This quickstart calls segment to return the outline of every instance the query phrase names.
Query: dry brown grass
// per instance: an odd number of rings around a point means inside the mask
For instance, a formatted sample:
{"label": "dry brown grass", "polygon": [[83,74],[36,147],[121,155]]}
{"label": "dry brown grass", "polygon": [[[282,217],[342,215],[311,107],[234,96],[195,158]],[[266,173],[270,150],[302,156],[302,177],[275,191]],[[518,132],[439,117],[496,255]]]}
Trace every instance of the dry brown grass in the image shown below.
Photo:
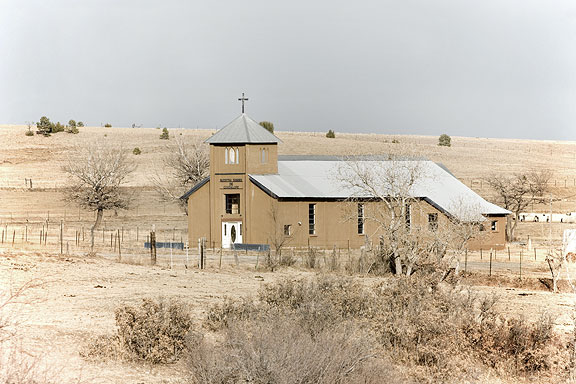
{"label": "dry brown grass", "polygon": [[[158,167],[162,167],[162,160],[168,153],[169,149],[164,141],[158,140],[158,130],[142,128],[117,128],[83,127],[78,135],[62,135],[25,137],[23,133],[28,129],[24,126],[0,126],[0,142],[5,144],[0,150],[0,189],[3,203],[0,207],[0,223],[42,223],[50,215],[50,219],[77,221],[76,227],[87,226],[94,220],[91,212],[81,211],[63,201],[61,190],[67,180],[61,169],[74,147],[100,140],[123,143],[128,151],[138,146],[142,151],[141,156],[132,156],[138,168],[128,184],[129,192],[134,195],[134,203],[128,211],[119,211],[117,215],[105,215],[104,220],[110,227],[147,228],[156,223],[157,227],[176,228],[184,234],[186,230],[186,218],[176,205],[162,204],[154,193],[149,176]],[[482,195],[490,197],[491,191],[481,179],[494,173],[499,174],[542,168],[554,170],[554,178],[558,183],[558,196],[568,199],[554,205],[554,210],[560,212],[576,211],[576,187],[575,183],[576,173],[576,142],[563,142],[453,137],[451,148],[437,146],[437,137],[338,133],[337,139],[326,139],[323,133],[297,132],[276,132],[283,142],[279,147],[280,154],[316,154],[337,155],[360,154],[379,154],[398,151],[399,146],[409,145],[415,152],[446,165],[455,175]],[[172,133],[187,140],[205,139],[215,131],[211,130],[170,129]],[[518,233],[524,237],[528,234],[536,235],[537,228],[524,232],[522,223]],[[34,187],[31,191],[25,188],[25,178],[34,180]],[[547,212],[546,204],[534,206],[536,211]],[[399,138],[402,144],[391,144],[392,138]],[[67,236],[71,244],[74,238],[73,234]],[[37,237],[40,229],[35,228],[33,234]]]}
{"label": "dry brown grass", "polygon": [[[550,373],[560,378],[567,363],[567,352],[560,344],[549,317],[542,317],[532,324],[520,318],[506,318],[494,310],[494,297],[476,295],[470,289],[437,282],[437,276],[423,275],[410,278],[389,279],[369,288],[350,278],[323,276],[308,280],[287,280],[263,287],[256,301],[236,302],[229,300],[223,305],[212,308],[205,324],[219,336],[207,343],[199,334],[192,345],[193,355],[212,356],[190,362],[193,382],[201,382],[208,377],[215,377],[211,384],[255,378],[257,382],[293,382],[282,375],[290,371],[303,375],[324,362],[329,370],[334,363],[328,355],[339,361],[338,366],[355,363],[360,368],[358,377],[339,376],[342,371],[332,371],[331,382],[354,382],[359,378],[368,382],[376,382],[372,376],[362,376],[364,360],[359,360],[359,356],[372,356],[382,367],[405,373],[408,378],[420,382],[451,382],[465,380],[477,380],[485,375],[508,376],[545,377]],[[290,360],[292,355],[298,356],[298,364]],[[315,346],[314,342],[322,342],[322,348]],[[335,354],[337,344],[343,347]]]}
{"label": "dry brown grass", "polygon": [[0,383],[5,384],[54,384],[63,382],[58,369],[64,369],[64,365],[56,365],[50,366],[42,354],[30,353],[21,343],[22,336],[26,331],[27,325],[23,322],[18,322],[14,316],[15,312],[22,310],[22,306],[34,305],[34,301],[27,296],[28,291],[41,286],[41,281],[32,280],[12,290],[8,285],[0,287]]}

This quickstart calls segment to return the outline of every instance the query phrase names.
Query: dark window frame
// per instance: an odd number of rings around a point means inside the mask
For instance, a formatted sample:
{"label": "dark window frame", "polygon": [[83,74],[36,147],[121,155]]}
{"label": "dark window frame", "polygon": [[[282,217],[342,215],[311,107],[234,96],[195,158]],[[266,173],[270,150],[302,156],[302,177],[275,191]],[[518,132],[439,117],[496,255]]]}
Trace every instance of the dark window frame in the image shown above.
{"label": "dark window frame", "polygon": [[309,204],[308,215],[309,235],[316,235],[316,204],[312,203]]}
{"label": "dark window frame", "polygon": [[411,231],[411,207],[410,203],[407,203],[405,206],[405,225],[407,230],[410,231]]}
{"label": "dark window frame", "polygon": [[432,232],[436,232],[438,229],[438,213],[428,213],[428,229]]}
{"label": "dark window frame", "polygon": [[360,236],[361,235],[365,234],[365,206],[363,203],[359,203],[358,206],[358,213],[357,232]]}
{"label": "dark window frame", "polygon": [[[240,214],[240,196],[239,192],[234,194],[225,194],[225,213],[228,214]],[[233,212],[232,206],[237,203],[238,208],[237,212]]]}

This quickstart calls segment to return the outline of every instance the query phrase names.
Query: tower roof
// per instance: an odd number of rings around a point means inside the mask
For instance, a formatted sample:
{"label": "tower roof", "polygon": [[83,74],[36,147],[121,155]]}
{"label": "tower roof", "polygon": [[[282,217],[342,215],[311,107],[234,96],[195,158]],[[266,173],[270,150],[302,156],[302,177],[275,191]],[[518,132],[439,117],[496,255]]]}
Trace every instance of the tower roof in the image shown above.
{"label": "tower roof", "polygon": [[240,116],[216,132],[216,133],[206,140],[206,143],[213,144],[228,144],[277,143],[282,141],[244,113],[243,112]]}

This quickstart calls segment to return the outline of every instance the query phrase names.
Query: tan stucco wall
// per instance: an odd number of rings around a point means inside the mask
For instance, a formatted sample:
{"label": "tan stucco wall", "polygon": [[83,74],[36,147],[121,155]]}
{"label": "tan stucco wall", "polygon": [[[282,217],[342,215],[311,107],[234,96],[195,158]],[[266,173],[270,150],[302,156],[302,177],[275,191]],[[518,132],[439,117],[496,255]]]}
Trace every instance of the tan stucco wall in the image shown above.
{"label": "tan stucco wall", "polygon": [[210,224],[211,219],[210,216],[210,182],[208,182],[190,196],[188,200],[188,239],[190,247],[195,247],[199,238],[204,237],[210,242],[211,241]]}
{"label": "tan stucco wall", "polygon": [[[330,248],[334,246],[341,248],[350,247],[357,248],[365,244],[366,236],[376,242],[378,224],[370,219],[376,210],[382,211],[383,203],[365,202],[365,234],[357,234],[357,202],[316,201],[279,201],[268,195],[249,180],[247,173],[260,174],[277,173],[277,144],[265,144],[263,145],[238,145],[239,153],[239,164],[225,164],[225,150],[231,146],[210,145],[211,164],[210,181],[190,196],[188,203],[189,213],[189,241],[193,247],[199,237],[205,237],[211,246],[221,247],[222,233],[222,221],[238,221],[243,223],[243,243],[273,244],[277,240],[284,238],[284,225],[291,225],[292,233],[283,245],[301,247],[309,245]],[[469,243],[469,249],[501,249],[505,247],[505,217],[489,217],[484,224],[485,229],[482,238]],[[438,226],[446,225],[448,218],[433,206],[424,201],[416,201],[411,204],[411,225],[428,229],[428,213],[438,213]],[[236,214],[226,214],[225,209],[225,195],[229,193],[238,193],[240,197],[240,211]],[[308,230],[308,210],[310,202],[316,204],[316,233],[310,236]],[[269,162],[263,165],[260,160],[260,152],[262,148],[269,148]],[[492,220],[497,220],[497,231],[491,231],[490,225]],[[275,211],[276,220],[272,217]]]}
{"label": "tan stucco wall", "polygon": [[[291,234],[285,242],[284,246],[304,247],[308,245],[327,248],[333,247],[344,248],[348,247],[357,248],[365,244],[366,236],[373,241],[377,241],[378,231],[378,224],[368,218],[375,217],[375,211],[384,209],[382,203],[370,202],[364,203],[366,220],[364,234],[357,234],[357,202],[313,201],[279,201],[273,198],[249,181],[247,186],[243,176],[216,175],[216,181],[211,181],[191,195],[188,202],[189,212],[189,242],[194,245],[199,237],[205,237],[211,246],[219,247],[221,243],[221,222],[226,221],[239,221],[243,223],[243,243],[273,244],[284,239],[284,225],[291,225]],[[504,249],[506,217],[489,217],[484,224],[485,229],[480,239],[469,242],[469,249]],[[437,213],[439,228],[449,222],[447,217],[425,201],[418,201],[411,204],[411,222],[413,227],[428,228],[428,213]],[[224,195],[229,192],[241,194],[240,214],[225,214]],[[308,233],[308,210],[310,202],[316,204],[316,232],[313,236]],[[497,221],[497,230],[492,232],[490,226],[492,220]],[[210,218],[209,206],[213,206],[213,213]],[[232,179],[231,185],[227,180]]]}
{"label": "tan stucco wall", "polygon": [[[258,145],[246,145],[246,162],[247,166],[246,169],[248,174],[274,174],[278,173],[278,167],[277,163],[278,157],[276,144],[262,144]],[[268,154],[268,160],[266,163],[262,163],[261,158],[261,150],[266,149]]]}
{"label": "tan stucco wall", "polygon": [[[506,223],[506,217],[502,216],[492,217],[488,216],[483,224],[484,230],[479,238],[469,242],[468,248],[471,250],[477,250],[482,249],[487,250],[494,249],[498,250],[505,249],[506,245],[506,237],[505,233]],[[496,221],[496,231],[491,231],[491,225],[492,221]]]}

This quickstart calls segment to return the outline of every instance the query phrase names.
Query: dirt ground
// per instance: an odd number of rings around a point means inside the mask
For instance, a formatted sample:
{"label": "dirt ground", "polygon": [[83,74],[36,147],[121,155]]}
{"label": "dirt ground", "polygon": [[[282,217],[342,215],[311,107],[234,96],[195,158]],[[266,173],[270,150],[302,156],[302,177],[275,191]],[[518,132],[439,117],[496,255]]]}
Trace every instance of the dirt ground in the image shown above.
{"label": "dirt ground", "polygon": [[294,271],[271,273],[229,268],[221,270],[194,271],[171,270],[167,268],[124,264],[97,257],[93,258],[42,256],[36,254],[0,253],[0,280],[4,288],[16,289],[27,283],[33,283],[34,287],[27,289],[15,305],[10,306],[11,320],[18,322],[19,337],[24,351],[48,362],[64,382],[73,382],[77,379],[89,383],[153,383],[170,382],[181,377],[180,366],[176,365],[151,367],[113,361],[104,363],[84,361],[78,352],[90,337],[101,334],[110,334],[115,330],[114,310],[122,305],[139,303],[142,298],[177,298],[188,304],[196,320],[202,319],[206,309],[226,296],[254,295],[262,284],[287,276],[295,278],[310,273]]}
{"label": "dirt ground", "polygon": [[[6,238],[0,245],[0,287],[3,292],[32,282],[35,286],[25,291],[18,304],[9,307],[11,318],[19,322],[17,338],[22,342],[20,348],[33,358],[37,357],[66,382],[107,383],[175,383],[184,373],[179,364],[153,367],[119,362],[90,362],[81,358],[79,352],[86,338],[114,331],[114,311],[118,306],[138,302],[143,298],[179,298],[188,304],[197,321],[202,318],[207,308],[227,296],[255,295],[261,285],[284,277],[296,278],[314,273],[298,269],[282,269],[273,273],[253,270],[254,263],[233,267],[227,262],[220,271],[213,261],[205,271],[179,266],[170,270],[166,261],[155,267],[116,262],[110,236],[122,228],[130,244],[130,253],[147,258],[142,246],[147,232],[155,225],[161,241],[186,237],[186,217],[175,205],[160,203],[152,189],[148,174],[156,169],[162,171],[162,158],[170,150],[157,129],[86,127],[77,135],[60,133],[47,138],[39,136],[26,137],[24,126],[0,126],[0,233],[4,230]],[[333,155],[393,153],[408,146],[416,153],[445,164],[455,176],[488,199],[492,194],[482,179],[492,174],[506,174],[522,170],[543,168],[553,170],[553,192],[559,199],[553,205],[554,212],[562,213],[576,211],[576,142],[561,142],[452,137],[452,148],[437,147],[437,137],[336,133],[336,139],[327,139],[323,133],[276,132],[283,142],[279,147],[280,154],[329,154]],[[86,145],[96,140],[122,142],[125,148],[140,147],[142,155],[132,157],[138,168],[126,187],[135,196],[130,210],[105,213],[102,233],[98,232],[97,257],[85,257],[87,237],[76,243],[80,230],[84,231],[93,222],[93,214],[65,202],[62,197],[67,178],[60,168],[77,146]],[[498,307],[504,314],[534,320],[544,313],[552,315],[557,331],[566,336],[573,330],[572,315],[576,299],[573,293],[553,294],[543,289],[537,278],[549,274],[542,259],[536,262],[524,261],[524,283],[517,283],[519,262],[517,244],[509,264],[501,253],[493,263],[495,277],[487,277],[489,263],[477,255],[470,255],[470,267],[482,275],[468,279],[480,293],[499,296]],[[547,236],[549,227],[541,223],[519,223],[518,233],[524,241],[530,235],[536,247]],[[188,138],[205,139],[215,131],[170,129],[171,134]],[[65,229],[65,245],[70,247],[68,256],[59,256],[58,228],[61,221]],[[47,222],[50,227],[46,245],[40,245],[39,234]],[[552,232],[557,238],[564,229],[575,226],[555,224]],[[534,211],[548,212],[549,207],[536,205]],[[25,178],[33,180],[34,188],[26,188]],[[357,277],[371,283],[373,278]],[[393,138],[401,144],[392,144]]]}
{"label": "dirt ground", "polygon": [[[226,296],[237,297],[254,295],[262,285],[284,278],[297,278],[313,275],[310,271],[294,269],[281,270],[273,273],[227,266],[221,270],[213,268],[204,271],[192,270],[172,270],[168,268],[125,264],[102,258],[44,256],[33,253],[1,252],[0,257],[0,279],[5,287],[14,289],[31,282],[34,286],[28,289],[10,309],[12,320],[18,322],[18,336],[22,349],[28,354],[44,361],[65,382],[108,383],[166,383],[175,382],[185,376],[182,365],[152,366],[115,361],[101,362],[85,361],[78,352],[90,337],[101,334],[111,334],[114,330],[114,311],[119,305],[136,304],[143,298],[177,298],[188,304],[196,320],[195,327],[200,327],[200,322],[209,306],[220,301]],[[526,288],[512,288],[496,278],[490,280],[485,277],[475,283],[475,290],[480,294],[498,296],[497,308],[507,316],[524,317],[528,320],[536,320],[542,313],[551,315],[558,332],[566,336],[572,331],[573,323],[571,317],[576,300],[576,295],[568,293],[555,294],[539,289],[537,284]],[[369,284],[379,279],[358,277]]]}

